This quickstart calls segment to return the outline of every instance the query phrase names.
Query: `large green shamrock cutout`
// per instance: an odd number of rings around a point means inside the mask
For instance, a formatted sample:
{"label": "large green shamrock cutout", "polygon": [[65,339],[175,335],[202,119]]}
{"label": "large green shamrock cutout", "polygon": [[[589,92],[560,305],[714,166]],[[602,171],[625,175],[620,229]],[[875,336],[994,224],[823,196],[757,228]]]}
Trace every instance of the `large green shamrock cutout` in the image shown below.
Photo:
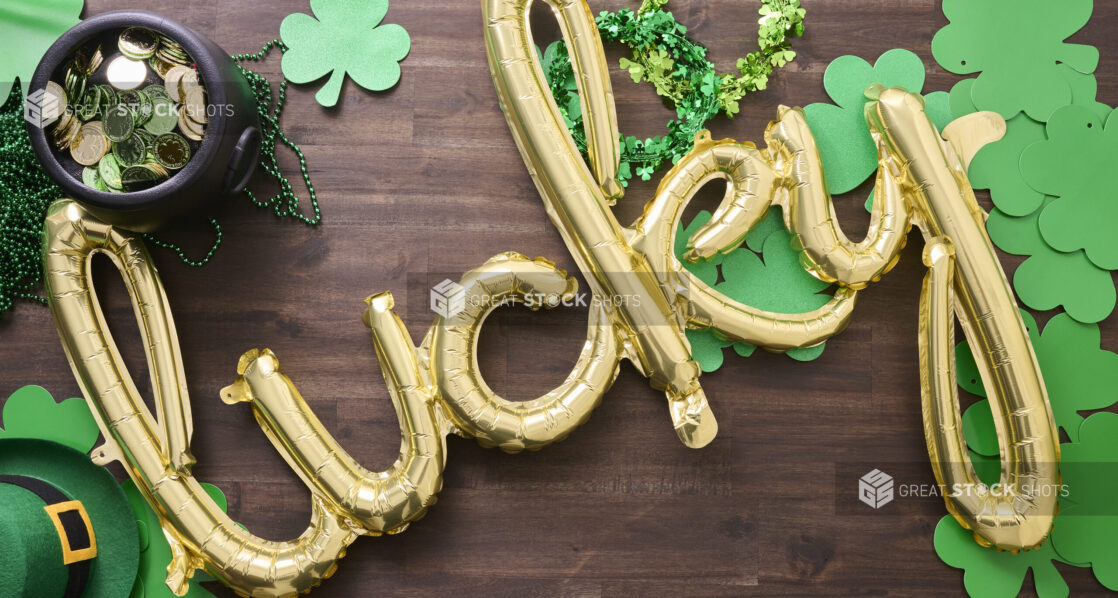
{"label": "large green shamrock cutout", "polygon": [[1105,412],[1095,414],[1086,419],[1081,426],[1078,442],[1061,445],[1061,475],[1067,490],[1060,502],[1060,513],[1055,522],[1051,540],[1056,552],[1068,562],[1090,564],[1097,580],[1108,589],[1118,591],[1118,515],[1115,511],[1115,498],[1118,494],[1118,414]]}
{"label": "large green shamrock cutout", "polygon": [[[881,55],[873,66],[861,58],[854,56],[841,56],[830,63],[824,74],[824,86],[829,96],[837,105],[821,103],[810,104],[804,108],[805,116],[818,145],[829,190],[835,194],[849,192],[867,180],[877,167],[877,150],[866,124],[864,108],[869,99],[865,97],[866,88],[875,82],[890,87],[902,87],[917,94],[923,89],[925,74],[923,62],[916,54],[904,49],[893,49]],[[926,97],[929,114],[941,129],[951,120],[946,93],[937,92]]]}
{"label": "large green shamrock cutout", "polygon": [[21,83],[23,95],[26,96],[33,74],[46,50],[67,30],[77,24],[84,5],[83,0],[4,0],[0,5],[0,55],[5,56],[0,66],[0,106],[6,102],[14,82],[18,79]]}
{"label": "large green shamrock cutout", "polygon": [[1010,216],[1025,216],[1031,214],[1040,207],[1045,195],[1031,188],[1022,178],[1019,165],[1023,150],[1034,143],[1045,139],[1044,125],[1036,122],[1023,114],[1006,121],[1007,128],[1005,136],[1000,140],[983,147],[975,156],[968,170],[968,176],[974,189],[989,189],[992,200],[997,209]]}
{"label": "large green shamrock cutout", "polygon": [[997,209],[992,210],[987,220],[987,230],[993,243],[1002,250],[1012,254],[1031,256],[1018,267],[1013,276],[1013,286],[1021,302],[1031,308],[1043,311],[1062,306],[1070,316],[1081,322],[1091,323],[1103,320],[1114,310],[1116,301],[1115,285],[1109,272],[1094,265],[1082,250],[1068,253],[1059,252],[1051,248],[1041,236],[1038,220],[1046,205],[1052,201],[1049,197],[1038,210],[1027,216],[1019,217],[1008,216]]}
{"label": "large green shamrock cutout", "polygon": [[388,10],[389,0],[310,0],[313,16],[298,12],[290,15],[281,22],[280,36],[289,49],[283,55],[281,66],[285,78],[294,83],[308,83],[330,74],[330,78],[316,94],[316,100],[323,106],[335,106],[339,97],[346,73],[360,86],[373,91],[385,90],[396,84],[400,77],[399,61],[403,60],[410,50],[410,36],[404,28],[396,24],[379,25]]}
{"label": "large green shamrock cutout", "polygon": [[947,565],[964,570],[964,587],[971,598],[1013,598],[1020,592],[1027,572],[1031,569],[1038,598],[1066,598],[1069,594],[1069,588],[1052,561],[1067,562],[1058,555],[1051,542],[1044,543],[1038,549],[1015,554],[979,545],[974,539],[972,532],[961,527],[952,515],[941,518],[934,531],[934,546],[938,556]]}
{"label": "large green shamrock cutout", "polygon": [[1042,237],[1053,249],[1066,252],[1084,249],[1088,258],[1099,267],[1110,270],[1118,269],[1118,241],[1113,233],[1118,226],[1118,200],[1114,164],[1118,163],[1118,118],[1113,117],[1113,111],[1104,121],[1089,107],[1072,105],[1057,110],[1047,124],[1048,139],[1029,146],[1022,154],[1020,168],[1025,181],[1037,191],[1058,197],[1042,213],[1039,224]]}
{"label": "large green shamrock cutout", "polygon": [[[819,293],[830,286],[807,273],[799,263],[799,255],[791,246],[791,236],[783,225],[780,208],[775,207],[747,234],[745,246],[724,255],[715,255],[710,260],[689,263],[682,259],[687,239],[711,218],[710,212],[700,211],[688,227],[679,227],[675,241],[674,250],[684,267],[705,283],[734,300],[759,309],[777,312],[796,313],[814,310],[828,302],[832,297]],[[687,330],[687,337],[692,346],[692,356],[706,372],[717,370],[723,363],[723,349],[730,346],[743,358],[752,355],[757,347],[743,342],[732,343],[719,338],[712,330]],[[822,355],[824,344],[790,351],[785,354],[798,361],[811,361]],[[719,271],[725,281],[717,283]]]}
{"label": "large green shamrock cutout", "polygon": [[978,109],[996,111],[1008,120],[1023,111],[1035,120],[1046,122],[1055,110],[1072,102],[1072,87],[1060,73],[1059,64],[1063,63],[1082,73],[1092,73],[1098,65],[1099,51],[1091,46],[1063,43],[1066,39],[1085,25],[1091,14],[1094,2],[1089,0],[944,0],[942,8],[950,23],[935,34],[932,44],[933,57],[948,71],[958,74],[980,73],[973,85],[972,97]]}
{"label": "large green shamrock cutout", "polygon": [[[149,506],[136,486],[130,481],[124,481],[122,486],[132,508],[136,515],[140,532],[140,555],[139,572],[129,598],[177,598],[166,584],[167,568],[172,559],[172,551],[160,525],[159,518]],[[190,580],[185,598],[204,598],[214,596],[199,584],[203,581],[214,581],[212,577],[200,571]],[[227,510],[227,501],[220,488],[203,482],[201,486],[223,511]]]}
{"label": "large green shamrock cutout", "polygon": [[48,391],[39,386],[29,385],[18,389],[11,394],[3,406],[0,434],[0,438],[33,438],[52,441],[63,444],[83,453],[89,453],[101,434],[83,398],[72,398],[57,403]]}
{"label": "large green shamrock cutout", "polygon": [[[1047,138],[1044,124],[1036,121],[1023,114],[1019,114],[1007,121],[1007,132],[1001,140],[985,145],[975,156],[969,167],[968,174],[972,187],[976,189],[989,189],[993,203],[1000,210],[1009,216],[1027,216],[1040,207],[1045,195],[1031,187],[1025,181],[1021,173],[1020,162],[1023,151],[1031,145]],[[1097,81],[1093,75],[1079,73],[1066,65],[1059,65],[1060,73],[1071,86],[1073,103],[1087,107],[1104,118],[1111,112],[1109,107],[1096,101]],[[975,79],[964,79],[954,86],[950,93],[950,109],[956,118],[979,111],[971,97]]]}
{"label": "large green shamrock cutout", "polygon": [[[1108,408],[1118,402],[1118,354],[1100,348],[1100,333],[1097,325],[1077,322],[1066,314],[1058,314],[1051,319],[1041,332],[1037,333],[1035,320],[1026,312],[1021,311],[1045,382],[1056,425],[1065,431],[1072,442],[1077,441],[1083,417],[1078,412]],[[981,440],[972,443],[971,438],[990,438],[988,432],[993,430],[993,421],[988,402],[979,400],[964,413],[964,427],[970,448],[984,455],[998,455],[996,442],[992,445]],[[956,346],[956,371],[958,384],[972,394],[985,397],[986,393],[968,343],[964,341]]]}

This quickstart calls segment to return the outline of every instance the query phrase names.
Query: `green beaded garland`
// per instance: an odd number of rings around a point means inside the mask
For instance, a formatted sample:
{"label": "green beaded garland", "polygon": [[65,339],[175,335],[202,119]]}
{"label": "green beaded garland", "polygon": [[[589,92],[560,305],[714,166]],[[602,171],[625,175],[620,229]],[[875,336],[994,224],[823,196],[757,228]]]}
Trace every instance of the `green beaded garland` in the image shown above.
{"label": "green beaded garland", "polygon": [[[16,298],[45,304],[45,300],[34,291],[42,279],[41,244],[42,223],[48,206],[63,194],[46,174],[33,152],[22,113],[23,100],[20,85],[15,85],[9,98],[0,109],[0,313],[11,308]],[[280,82],[275,96],[267,79],[238,64],[238,68],[252,88],[262,126],[260,167],[278,182],[281,191],[269,198],[259,198],[248,189],[243,192],[255,206],[270,209],[277,217],[297,219],[309,226],[316,226],[321,220],[321,213],[303,152],[280,128],[280,120],[286,97],[287,81]],[[285,145],[296,154],[310,201],[311,217],[301,213],[300,199],[280,169],[276,155],[277,144]],[[216,219],[210,218],[214,231],[214,242],[201,258],[193,259],[178,245],[151,234],[142,235],[149,243],[173,252],[188,266],[199,267],[208,263],[222,243],[222,230]],[[258,53],[233,55],[233,60],[256,62],[263,60],[273,48],[288,50],[279,39],[266,43]]]}

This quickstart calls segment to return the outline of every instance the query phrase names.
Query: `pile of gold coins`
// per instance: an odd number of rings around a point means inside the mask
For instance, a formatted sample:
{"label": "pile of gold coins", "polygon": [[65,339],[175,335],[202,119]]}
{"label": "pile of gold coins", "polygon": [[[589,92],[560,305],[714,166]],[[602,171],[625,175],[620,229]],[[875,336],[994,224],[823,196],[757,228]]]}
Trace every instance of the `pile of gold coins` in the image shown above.
{"label": "pile of gold coins", "polygon": [[206,91],[190,56],[178,42],[149,29],[131,26],[121,32],[117,41],[118,54],[106,61],[100,44],[91,52],[77,49],[68,62],[61,83],[49,81],[44,92],[62,108],[50,133],[62,159],[67,154],[81,168],[81,180],[86,186],[106,192],[135,192],[157,185],[185,166],[204,135],[208,119]]}

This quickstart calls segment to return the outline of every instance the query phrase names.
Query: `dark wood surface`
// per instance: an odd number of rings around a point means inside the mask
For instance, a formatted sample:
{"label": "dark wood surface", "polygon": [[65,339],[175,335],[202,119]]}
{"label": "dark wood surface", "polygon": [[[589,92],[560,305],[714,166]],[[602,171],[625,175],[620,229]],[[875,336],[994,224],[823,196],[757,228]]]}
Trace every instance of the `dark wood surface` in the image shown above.
{"label": "dark wood surface", "polygon": [[[510,456],[452,436],[445,488],[427,517],[397,537],[359,539],[317,596],[703,596],[848,595],[940,596],[962,594],[962,572],[941,564],[932,547],[933,529],[945,512],[941,499],[900,499],[876,512],[855,502],[857,477],[876,466],[905,481],[931,483],[920,415],[916,336],[921,242],[915,232],[898,268],[865,293],[852,325],[809,364],[762,352],[746,360],[727,351],[727,366],[701,379],[721,424],[719,438],[702,450],[687,449],[675,438],[662,396],[628,365],[593,418],[567,440],[538,453]],[[257,534],[274,540],[295,537],[309,520],[308,493],[259,430],[247,406],[222,405],[217,391],[233,379],[238,356],[250,347],[271,347],[324,424],[367,468],[385,469],[395,458],[399,443],[396,423],[361,314],[363,296],[393,290],[414,338],[427,331],[426,280],[454,277],[504,250],[544,256],[577,270],[545,212],[500,113],[486,64],[478,1],[395,0],[386,19],[409,29],[413,44],[398,87],[375,95],[347,83],[338,109],[324,110],[312,100],[316,87],[289,90],[284,130],[305,150],[326,219],[318,229],[278,220],[237,197],[221,210],[226,242],[209,266],[191,270],[165,251],[153,250],[175,311],[193,403],[198,477],[224,489],[232,516]],[[795,44],[799,59],[772,78],[770,90],[746,99],[739,118],[713,122],[715,136],[757,141],[778,104],[802,105],[825,100],[821,76],[830,59],[849,53],[873,60],[887,49],[904,46],[921,54],[929,68],[927,90],[947,90],[957,79],[931,61],[930,39],[946,21],[936,0],[805,0],[809,32]],[[586,332],[584,308],[540,314],[504,309],[484,328],[483,371],[492,386],[512,399],[528,399],[563,381]],[[59,399],[79,394],[45,308],[25,303],[0,319],[0,398],[24,384],[42,384]],[[303,0],[260,2],[183,0],[149,6],[209,36],[231,53],[251,51],[275,37],[284,15],[309,9]],[[723,72],[754,46],[758,1],[674,0],[671,7]],[[638,86],[611,66],[623,132],[656,135],[670,116],[649,86]],[[1074,39],[1100,46],[1099,100],[1118,99],[1118,5],[1099,2],[1092,23]],[[102,263],[98,288],[131,369],[147,389],[140,343],[120,280]],[[865,227],[864,190],[837,199],[844,224],[855,238]],[[616,211],[623,224],[638,216],[657,179],[632,185]],[[1061,566],[1076,596],[1104,592],[1088,570]],[[210,234],[196,226],[169,235],[200,250]],[[117,0],[88,0],[85,16],[139,4]],[[636,5],[628,0],[593,1],[594,11]],[[537,40],[556,35],[541,7]],[[279,82],[278,55],[257,69]],[[1116,327],[1106,322],[1103,347],[1118,347]],[[295,179],[297,164],[285,153],[285,171]],[[711,191],[691,211],[716,205]],[[252,188],[267,194],[275,188],[259,178]],[[622,52],[609,47],[610,65]],[[1004,257],[1010,272],[1020,260]]]}

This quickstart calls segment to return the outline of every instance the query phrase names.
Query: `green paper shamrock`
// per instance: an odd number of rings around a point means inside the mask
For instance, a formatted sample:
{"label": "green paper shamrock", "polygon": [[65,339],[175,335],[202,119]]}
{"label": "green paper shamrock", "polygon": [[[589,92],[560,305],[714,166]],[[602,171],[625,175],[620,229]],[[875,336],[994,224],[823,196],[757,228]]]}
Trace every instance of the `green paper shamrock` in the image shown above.
{"label": "green paper shamrock", "polygon": [[298,12],[290,15],[281,22],[280,36],[289,49],[283,55],[281,66],[285,78],[293,83],[309,83],[330,74],[330,78],[314,97],[321,105],[329,107],[337,103],[346,73],[361,87],[375,91],[382,91],[395,85],[401,76],[398,63],[408,55],[411,43],[409,35],[403,27],[394,24],[380,25],[388,9],[388,0],[310,0],[313,16]]}
{"label": "green paper shamrock", "polygon": [[1037,191],[1058,197],[1041,214],[1039,224],[1043,239],[1055,250],[1066,252],[1084,249],[1088,258],[1099,267],[1109,270],[1118,269],[1118,243],[1113,232],[1118,226],[1118,196],[1114,164],[1118,163],[1118,118],[1101,119],[1090,107],[1072,105],[1057,110],[1047,124],[1048,140],[1032,144],[1022,153],[1020,168],[1025,181]]}
{"label": "green paper shamrock", "polygon": [[34,438],[52,441],[63,444],[83,453],[88,453],[97,441],[100,433],[84,399],[78,398],[67,399],[61,402],[55,402],[50,393],[40,386],[29,385],[18,389],[11,394],[3,406],[0,434],[0,438]]}
{"label": "green paper shamrock", "polygon": [[1103,320],[1114,310],[1116,301],[1115,285],[1110,273],[1092,264],[1083,251],[1064,253],[1053,250],[1041,236],[1038,220],[1047,203],[1051,201],[1050,197],[1038,210],[1027,216],[1011,217],[996,209],[992,210],[987,221],[987,230],[993,243],[1002,250],[1012,254],[1031,256],[1018,267],[1013,276],[1013,286],[1021,302],[1031,308],[1043,311],[1062,306],[1070,316],[1081,322],[1091,323]]}
{"label": "green paper shamrock", "polygon": [[[1073,442],[1077,441],[1083,417],[1078,412],[1108,408],[1118,402],[1118,354],[1101,349],[1099,327],[1093,324],[1083,324],[1062,313],[1053,317],[1039,334],[1036,330],[1036,323],[1027,312],[1021,311],[1047,388],[1049,399],[1056,425],[1065,431]],[[987,401],[979,401],[964,413],[964,430],[967,434],[968,444],[974,451],[987,455],[998,455],[997,444],[972,443],[970,438],[989,438],[988,432],[993,431],[993,420]],[[956,346],[956,371],[958,384],[972,394],[985,397],[986,393],[968,344],[964,341]]]}
{"label": "green paper shamrock", "polygon": [[982,148],[975,156],[968,170],[968,177],[974,189],[989,189],[992,200],[997,209],[1010,216],[1025,216],[1031,214],[1040,207],[1044,199],[1044,194],[1036,191],[1027,184],[1021,176],[1020,165],[1021,155],[1025,148],[1045,138],[1045,126],[1022,114],[1007,121],[1007,131],[1003,138]]}
{"label": "green paper shamrock", "polygon": [[938,556],[947,565],[964,570],[964,587],[971,598],[1013,598],[1020,592],[1027,572],[1031,569],[1038,598],[1066,598],[1069,593],[1069,588],[1052,561],[1065,562],[1053,548],[1052,542],[1046,542],[1037,549],[1016,554],[981,546],[974,539],[972,532],[961,527],[952,515],[943,517],[937,525],[934,534],[934,546]]}
{"label": "green paper shamrock", "polygon": [[1085,25],[1091,14],[1094,2],[1089,0],[944,0],[942,8],[950,23],[935,34],[932,44],[933,57],[948,71],[958,74],[980,73],[973,84],[972,99],[979,109],[996,111],[1008,120],[1023,111],[1034,120],[1046,122],[1055,110],[1072,102],[1072,87],[1060,73],[1059,64],[1063,63],[1082,73],[1092,73],[1098,65],[1099,51],[1091,46],[1063,43],[1066,39]]}
{"label": "green paper shamrock", "polygon": [[[124,481],[122,487],[137,518],[140,531],[140,557],[139,572],[129,598],[177,598],[166,584],[167,568],[172,558],[172,551],[162,531],[158,517],[149,506],[136,486],[130,481]],[[190,598],[199,598],[212,597],[211,593],[201,586],[200,582],[213,581],[212,577],[199,571],[190,582],[185,597]],[[203,482],[201,486],[223,511],[227,511],[227,501],[220,488]]]}
{"label": "green paper shamrock", "polygon": [[1060,513],[1055,522],[1050,543],[1058,554],[1069,562],[1090,564],[1097,580],[1108,589],[1118,591],[1118,519],[1115,515],[1115,498],[1118,492],[1118,414],[1104,412],[1091,415],[1081,425],[1078,442],[1061,445],[1061,476],[1067,490],[1060,502]]}
{"label": "green paper shamrock", "polygon": [[[861,58],[854,56],[841,56],[830,63],[824,74],[824,85],[828,95],[837,105],[818,103],[808,105],[804,109],[806,119],[818,144],[829,190],[834,194],[844,193],[852,190],[867,180],[877,169],[877,150],[866,124],[864,107],[870,100],[864,96],[868,86],[876,82],[889,87],[901,87],[916,93],[922,91],[925,79],[925,70],[922,60],[908,49],[893,49],[881,55],[873,66]],[[952,120],[945,93],[938,92],[927,97],[928,113],[940,128]]]}
{"label": "green paper shamrock", "polygon": [[[1009,216],[1027,216],[1040,207],[1045,195],[1027,185],[1021,173],[1020,162],[1022,152],[1031,145],[1047,139],[1044,124],[1037,122],[1022,113],[1007,121],[1007,133],[1002,139],[985,146],[975,155],[967,174],[974,189],[989,189],[994,206]],[[1109,114],[1109,107],[1096,101],[1097,83],[1093,75],[1078,73],[1066,65],[1059,65],[1059,70],[1072,89],[1072,99],[1075,104],[1088,107],[1097,114]],[[950,95],[950,110],[956,118],[978,111],[971,96],[976,79],[966,79],[953,86]]]}
{"label": "green paper shamrock", "polygon": [[[689,263],[682,259],[687,239],[711,219],[711,213],[700,211],[688,227],[680,226],[675,239],[674,250],[684,267],[705,283],[734,300],[756,308],[770,311],[792,313],[811,311],[826,304],[832,297],[819,293],[830,286],[807,273],[799,263],[799,255],[791,246],[791,236],[784,227],[780,209],[775,207],[747,234],[745,246],[724,255],[719,254],[706,261]],[[740,356],[750,357],[757,347],[745,342],[732,343],[719,338],[711,329],[697,331],[688,329],[687,337],[692,346],[692,356],[706,373],[716,370],[723,365],[723,349],[731,345]],[[824,344],[818,346],[790,350],[785,355],[798,361],[811,361],[822,355]],[[720,271],[725,281],[716,284]]]}
{"label": "green paper shamrock", "polygon": [[17,77],[21,83],[23,96],[26,96],[33,74],[46,50],[67,30],[77,24],[84,5],[83,0],[4,0],[0,5],[0,55],[5,56],[0,66],[0,106],[7,101],[11,89]]}

